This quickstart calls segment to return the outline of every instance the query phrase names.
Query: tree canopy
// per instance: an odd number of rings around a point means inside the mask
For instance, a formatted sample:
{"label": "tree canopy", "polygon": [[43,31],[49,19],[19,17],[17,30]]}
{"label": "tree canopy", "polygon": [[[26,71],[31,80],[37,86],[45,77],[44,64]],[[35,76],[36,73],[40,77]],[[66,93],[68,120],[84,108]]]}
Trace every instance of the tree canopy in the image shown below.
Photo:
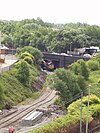
{"label": "tree canopy", "polygon": [[[64,69],[65,68],[60,68],[56,70],[55,71],[53,75],[51,75],[50,79],[49,84],[52,85],[53,89],[54,87],[55,89],[56,90],[58,95],[59,95],[63,102],[65,102],[69,100],[71,98],[80,93],[81,93],[82,90],[84,92],[86,88],[86,86],[84,78],[80,76],[75,75],[72,71]],[[53,84],[52,82],[53,80]]]}
{"label": "tree canopy", "polygon": [[65,52],[65,54],[67,50],[71,50],[74,51],[74,49],[83,47],[98,46],[100,47],[100,27],[95,25],[91,25],[78,23],[74,23],[62,24],[58,24],[46,23],[42,21],[42,20],[38,18],[37,20],[33,19],[27,19],[20,21],[0,21],[0,29],[2,34],[1,39],[2,37],[2,43],[6,45],[11,48],[16,48],[20,47],[21,48],[25,46],[31,46],[37,48],[42,51],[57,52],[62,53],[60,52]]}

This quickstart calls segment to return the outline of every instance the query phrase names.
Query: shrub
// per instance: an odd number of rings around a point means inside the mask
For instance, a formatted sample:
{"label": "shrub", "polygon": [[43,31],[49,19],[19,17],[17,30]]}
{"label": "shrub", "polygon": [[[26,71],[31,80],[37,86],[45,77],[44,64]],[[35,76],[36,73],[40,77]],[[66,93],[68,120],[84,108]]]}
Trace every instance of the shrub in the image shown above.
{"label": "shrub", "polygon": [[94,71],[95,70],[99,70],[99,62],[95,60],[89,60],[87,63],[87,65],[89,69]]}
{"label": "shrub", "polygon": [[100,53],[98,53],[98,55],[97,53],[95,57],[94,57],[99,63],[100,65]]}
{"label": "shrub", "polygon": [[[80,102],[81,104],[80,100],[78,100],[69,105],[68,109],[67,107],[69,113],[73,113],[74,112],[78,109],[80,108]],[[90,105],[93,105],[100,104],[100,99],[95,95],[90,95]],[[88,96],[85,96],[82,101],[82,106],[86,108],[86,107],[88,104]]]}
{"label": "shrub", "polygon": [[31,57],[26,56],[24,59],[24,62],[25,60],[28,64],[32,65],[33,63],[33,61]]}
{"label": "shrub", "polygon": [[27,52],[31,54],[34,58],[36,64],[40,64],[42,60],[42,58],[43,56],[41,51],[36,48],[34,48],[31,46],[24,46],[26,47],[22,48],[21,53]]}
{"label": "shrub", "polygon": [[87,80],[89,76],[89,70],[87,66],[86,65],[85,61],[81,59],[78,60],[70,65],[69,64],[69,69],[75,73],[77,75],[81,75],[82,76]]}
{"label": "shrub", "polygon": [[58,94],[63,101],[64,102],[66,102],[67,101],[75,95],[79,93],[80,91],[80,87],[77,82],[77,76],[69,70],[65,70],[64,68],[60,68],[54,71],[56,72],[52,75],[53,85],[55,89],[58,93]]}
{"label": "shrub", "polygon": [[99,104],[93,105],[90,107],[91,112],[92,110],[92,115],[93,117],[97,117],[97,119],[100,115],[100,102]]}
{"label": "shrub", "polygon": [[19,65],[19,68],[17,73],[17,77],[20,82],[24,85],[27,85],[25,84],[29,83],[29,67],[27,62],[22,60],[23,61],[20,61],[18,65]]}
{"label": "shrub", "polygon": [[[99,104],[100,103],[100,99],[95,95],[90,95],[90,105],[93,104]],[[83,103],[83,104],[87,105],[88,103],[88,98],[86,98],[89,96],[86,96],[85,98],[84,96]]]}
{"label": "shrub", "polygon": [[34,58],[31,54],[26,51],[27,52],[21,53],[20,58],[23,59],[27,56],[32,58],[33,60]]}
{"label": "shrub", "polygon": [[61,98],[59,96],[55,101],[54,103],[57,105],[62,106],[63,104],[63,102]]}

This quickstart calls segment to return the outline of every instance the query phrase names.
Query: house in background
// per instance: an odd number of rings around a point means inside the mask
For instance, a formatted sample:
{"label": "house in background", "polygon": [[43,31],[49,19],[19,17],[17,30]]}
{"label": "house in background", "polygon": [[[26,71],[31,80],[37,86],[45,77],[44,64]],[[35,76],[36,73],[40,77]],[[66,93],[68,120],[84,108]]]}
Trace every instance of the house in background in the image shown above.
{"label": "house in background", "polygon": [[0,54],[6,54],[6,50],[10,49],[9,48],[2,44],[0,47]]}
{"label": "house in background", "polygon": [[6,50],[10,49],[8,48],[4,45],[0,45],[0,63],[5,63],[5,59],[4,56],[2,58],[2,55],[5,55],[6,54]]}

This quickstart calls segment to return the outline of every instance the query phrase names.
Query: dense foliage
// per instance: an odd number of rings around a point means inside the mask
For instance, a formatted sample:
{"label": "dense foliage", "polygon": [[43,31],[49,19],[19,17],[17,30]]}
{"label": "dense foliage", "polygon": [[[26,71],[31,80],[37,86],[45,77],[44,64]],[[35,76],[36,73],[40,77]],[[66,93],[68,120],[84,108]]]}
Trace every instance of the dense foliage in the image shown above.
{"label": "dense foliage", "polygon": [[34,58],[34,63],[36,64],[40,64],[42,60],[43,55],[42,55],[41,51],[36,48],[34,48],[31,46],[27,46],[23,47],[19,52],[18,50],[18,54],[20,58],[24,58],[26,56],[30,56],[33,60]]}
{"label": "dense foliage", "polygon": [[[11,108],[12,105],[15,105],[29,97],[33,96],[33,92],[36,92],[32,90],[32,82],[37,82],[39,74],[39,70],[37,68],[35,64],[35,60],[36,60],[38,64],[41,60],[41,57],[42,53],[37,49],[35,48],[31,49],[32,54],[29,52],[30,53],[26,52],[31,48],[26,47],[22,49],[21,49],[19,53],[17,53],[17,54],[20,59],[9,71],[0,73],[0,109],[7,108],[7,109]],[[37,59],[33,56],[35,52],[37,55],[38,53],[38,59]],[[27,51],[25,50],[27,49]]]}
{"label": "dense foliage", "polygon": [[[92,25],[77,23],[75,24],[71,23],[63,25],[59,25],[47,23],[44,23],[41,19],[33,20],[35,19],[30,20],[26,20],[18,21],[0,21],[1,40],[3,44],[10,48],[17,48],[17,54],[21,60],[16,64],[14,68],[8,72],[0,73],[0,108],[8,107],[22,101],[31,95],[32,93],[31,89],[30,89],[32,81],[36,81],[39,73],[34,65],[41,63],[42,58],[42,54],[39,50],[43,51],[56,52],[61,53],[69,51],[77,51],[77,48],[93,46],[100,46],[100,27],[95,25],[90,26]],[[91,83],[91,93],[100,96],[100,54],[94,57],[86,63],[82,59],[72,64],[69,68],[71,70],[60,69],[56,70],[54,74],[50,78],[50,85],[54,87],[58,93],[62,101],[62,103],[66,103],[69,99],[73,99],[73,97],[82,91],[86,92],[86,84]],[[79,111],[80,99],[70,105],[68,109],[69,114],[63,118],[60,118],[38,130],[32,132],[37,133],[41,132],[49,133],[61,133],[64,128],[68,129],[72,127],[72,125],[75,126],[79,123]],[[100,116],[100,99],[95,96],[91,96],[90,106],[91,104],[90,111],[89,119],[90,121],[95,117]],[[83,108],[84,106],[83,115],[83,122],[86,120],[87,100],[86,96],[83,101]],[[90,69],[90,74],[89,72]]]}
{"label": "dense foliage", "polygon": [[86,65],[85,61],[84,61],[81,59],[77,61],[76,62],[71,64],[69,67],[69,69],[75,73],[77,75],[81,75],[87,80],[89,76],[89,70],[87,66]]}
{"label": "dense foliage", "polygon": [[99,53],[97,54],[96,55],[96,56],[91,58],[90,60],[86,62],[86,64],[90,71],[89,80],[88,79],[87,83],[92,85],[91,86],[90,92],[93,94],[98,95],[96,96],[100,97],[100,53]]}
{"label": "dense foliage", "polygon": [[5,72],[1,74],[0,75],[0,109],[5,108],[9,109],[12,105],[15,105],[20,102],[31,96],[31,89],[27,88],[20,83],[15,76],[16,74],[16,70],[14,69],[10,70],[9,72]]}
{"label": "dense foliage", "polygon": [[[79,112],[80,103],[81,103],[80,99],[76,101],[69,105],[70,106],[66,109],[68,109],[68,113],[73,114],[74,114],[78,111]],[[95,108],[96,103],[97,105],[100,104],[100,98],[99,98],[95,95],[90,95],[89,106],[90,104],[90,111],[93,111],[93,107],[92,109],[93,105]],[[84,111],[85,108],[85,111],[88,104],[88,99],[87,101],[88,97],[89,96],[85,96],[82,100],[82,105]],[[98,116],[99,116],[99,115],[98,114]]]}
{"label": "dense foliage", "polygon": [[[100,54],[97,54],[97,55],[89,60],[90,61],[84,62],[83,60],[79,60],[75,62],[69,66],[70,71],[62,68],[56,70],[53,75],[49,76],[48,75],[47,81],[50,82],[51,89],[52,88],[56,87],[55,88],[61,98],[57,99],[55,103],[62,105],[64,102],[69,104],[71,100],[72,104],[69,105],[67,109],[68,112],[66,116],[61,118],[59,118],[48,124],[36,130],[31,131],[30,133],[39,133],[43,132],[47,133],[54,133],[52,132],[59,133],[63,132],[67,133],[71,133],[76,132],[74,133],[79,133],[79,129],[80,113],[81,100],[79,99],[74,102],[72,101],[78,98],[76,94],[75,96],[76,91],[85,91],[89,88],[88,87],[87,85],[91,84],[90,91],[89,110],[88,119],[89,123],[89,127],[93,128],[93,124],[91,127],[91,123],[95,120],[98,120],[94,122],[96,123],[97,121],[97,125],[100,124],[99,119],[100,121],[100,58]],[[89,109],[87,108],[88,102],[88,96],[84,96],[82,102],[82,117],[83,131],[81,132],[85,132],[84,126],[85,126],[87,110]],[[75,87],[75,89],[72,88]],[[87,95],[87,93],[84,94]],[[96,125],[94,125],[95,128]],[[77,83],[77,87],[76,85]]]}
{"label": "dense foliage", "polygon": [[[56,72],[51,76],[50,82],[51,80],[50,85],[52,84],[52,79],[53,81],[53,89],[54,87],[57,92],[58,92],[57,94],[61,97],[62,101],[66,103],[69,99],[80,93],[82,91],[84,92],[86,88],[85,81],[84,79],[76,75],[72,72],[68,70],[63,69],[65,68],[61,68],[54,71]],[[81,81],[83,84],[80,84]]]}
{"label": "dense foliage", "polygon": [[[19,81],[25,85],[29,83],[29,66],[28,66],[28,63],[26,61],[24,61],[23,60],[19,62],[17,69],[18,68],[17,77]],[[19,67],[19,68],[18,67]]]}
{"label": "dense foliage", "polygon": [[[47,81],[49,83],[50,87],[56,90],[58,95],[60,96],[60,99],[64,102],[62,103],[66,103],[71,100],[69,99],[74,99],[74,100],[78,98],[77,95],[80,95],[80,92],[83,91],[84,95],[87,95],[88,85],[91,84],[91,94],[94,94],[100,97],[100,63],[99,58],[100,54],[97,54],[96,56],[92,58],[88,61],[86,62],[81,59],[71,64],[68,68],[69,69],[60,68],[54,71],[54,74],[48,76]],[[60,101],[58,100],[57,99],[56,104],[59,101],[60,104]]]}
{"label": "dense foliage", "polygon": [[96,56],[92,58],[88,61],[86,62],[88,63],[86,63],[88,67],[91,71],[100,70],[100,53],[96,54]]}
{"label": "dense foliage", "polygon": [[95,25],[92,25],[77,23],[76,24],[72,23],[67,24],[63,25],[59,24],[52,24],[43,22],[41,19],[36,19],[38,20],[32,19],[25,19],[27,20],[17,21],[0,21],[0,28],[2,35],[2,44],[4,44],[11,48],[16,48],[20,47],[21,48],[25,46],[32,46],[41,50],[42,51],[52,51],[61,53],[62,52],[67,52],[67,50],[76,50],[76,49],[81,47],[98,46],[100,47],[100,27]]}

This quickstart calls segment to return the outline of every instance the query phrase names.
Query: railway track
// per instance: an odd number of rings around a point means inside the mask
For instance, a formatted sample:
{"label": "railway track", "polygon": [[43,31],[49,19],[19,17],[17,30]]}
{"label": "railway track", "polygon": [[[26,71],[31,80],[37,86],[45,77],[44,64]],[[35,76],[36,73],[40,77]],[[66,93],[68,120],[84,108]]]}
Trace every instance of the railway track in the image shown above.
{"label": "railway track", "polygon": [[1,118],[0,121],[0,129],[10,126],[11,124],[17,122],[18,120],[22,120],[20,119],[22,118],[30,112],[41,106],[42,106],[48,103],[53,100],[56,96],[55,94],[57,93],[53,90],[51,91],[47,92],[39,99],[40,100],[33,103],[33,104],[26,108],[21,110],[19,110],[16,112],[15,112],[12,114],[6,117]]}

